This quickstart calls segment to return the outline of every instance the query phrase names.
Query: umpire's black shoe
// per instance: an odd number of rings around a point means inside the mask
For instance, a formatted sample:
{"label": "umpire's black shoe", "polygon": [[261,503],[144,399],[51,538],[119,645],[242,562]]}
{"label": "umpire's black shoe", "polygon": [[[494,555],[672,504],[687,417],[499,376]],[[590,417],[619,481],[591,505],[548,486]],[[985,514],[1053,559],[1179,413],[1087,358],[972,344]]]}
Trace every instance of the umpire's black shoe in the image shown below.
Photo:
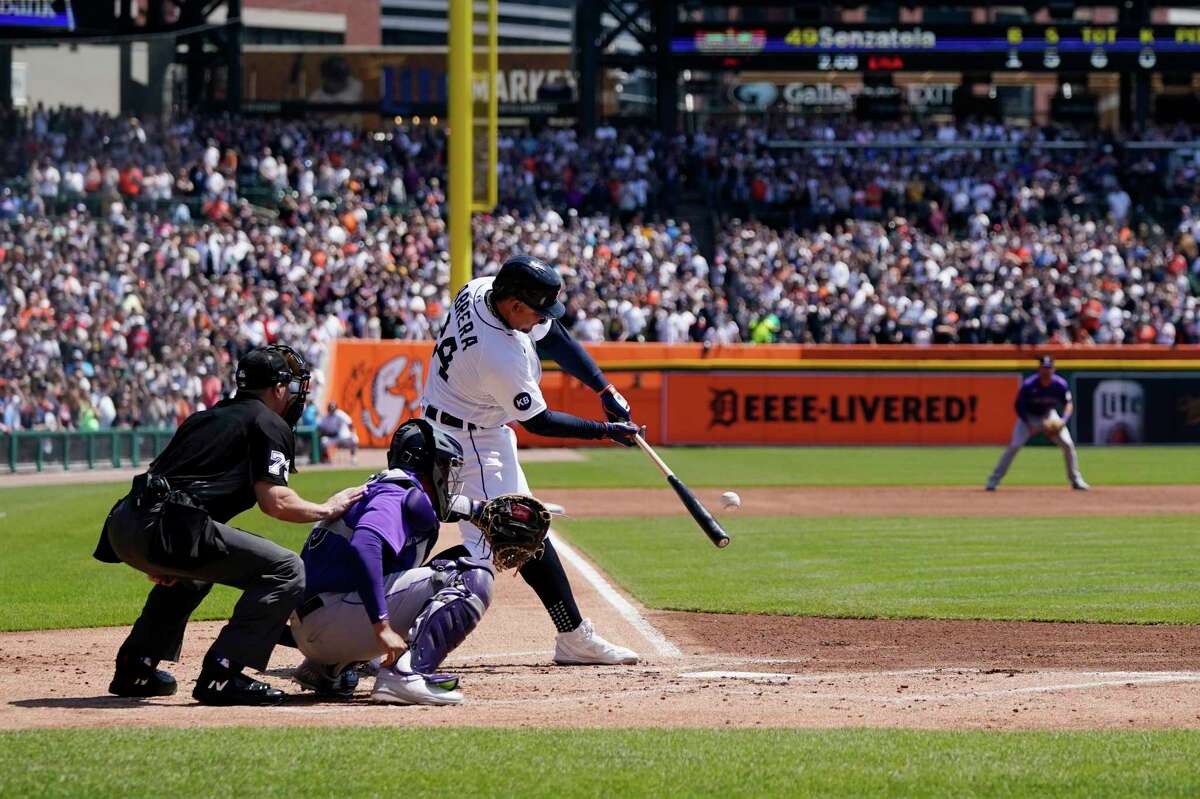
{"label": "umpire's black shoe", "polygon": [[119,653],[116,660],[116,670],[108,688],[109,693],[125,698],[145,698],[174,695],[177,690],[177,682],[171,674],[156,668],[157,662],[150,658],[128,655]]}
{"label": "umpire's black shoe", "polygon": [[206,663],[198,678],[192,694],[194,699],[202,704],[218,706],[247,705],[257,706],[279,704],[285,697],[284,693],[263,682],[253,679],[238,671],[219,667],[211,667]]}

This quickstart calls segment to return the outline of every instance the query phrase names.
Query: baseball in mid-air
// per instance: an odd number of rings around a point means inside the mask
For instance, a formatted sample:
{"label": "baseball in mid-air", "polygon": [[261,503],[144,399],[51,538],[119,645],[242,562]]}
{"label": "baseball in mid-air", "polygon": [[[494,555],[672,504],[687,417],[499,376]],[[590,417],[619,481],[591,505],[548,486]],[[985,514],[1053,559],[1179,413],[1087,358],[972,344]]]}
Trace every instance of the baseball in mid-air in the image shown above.
{"label": "baseball in mid-air", "polygon": [[721,500],[722,504],[725,509],[735,509],[740,508],[741,504],[740,496],[736,492],[728,491],[721,494]]}

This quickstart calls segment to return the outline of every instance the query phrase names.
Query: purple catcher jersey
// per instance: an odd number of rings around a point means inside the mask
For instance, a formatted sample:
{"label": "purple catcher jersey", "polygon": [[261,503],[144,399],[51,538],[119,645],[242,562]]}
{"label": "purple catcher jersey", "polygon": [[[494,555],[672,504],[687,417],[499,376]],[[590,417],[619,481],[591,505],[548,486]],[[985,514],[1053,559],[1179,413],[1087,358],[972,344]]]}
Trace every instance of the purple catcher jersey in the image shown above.
{"label": "purple catcher jersey", "polygon": [[1016,413],[1022,417],[1044,417],[1052,411],[1060,410],[1068,403],[1072,401],[1071,395],[1066,379],[1054,374],[1049,385],[1041,386],[1039,375],[1035,374],[1023,380],[1016,399]]}
{"label": "purple catcher jersey", "polygon": [[[314,527],[300,554],[306,568],[306,598],[323,592],[374,594],[364,583],[364,578],[373,582],[385,575],[420,567],[437,542],[439,522],[427,495],[402,472],[389,474],[385,471],[368,484],[365,495],[339,519],[332,522],[322,522]],[[364,575],[364,553],[370,553],[370,560],[379,559],[378,571],[371,565],[367,571],[375,580]]]}

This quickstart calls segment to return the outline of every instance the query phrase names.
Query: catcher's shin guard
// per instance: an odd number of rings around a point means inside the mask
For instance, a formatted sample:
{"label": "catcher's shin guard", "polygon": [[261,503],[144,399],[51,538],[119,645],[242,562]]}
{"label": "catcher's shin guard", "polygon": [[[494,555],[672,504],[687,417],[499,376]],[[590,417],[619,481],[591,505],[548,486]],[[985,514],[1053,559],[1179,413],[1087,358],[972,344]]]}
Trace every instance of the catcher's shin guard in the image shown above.
{"label": "catcher's shin guard", "polygon": [[449,653],[455,649],[478,624],[490,603],[494,578],[490,565],[485,561],[461,557],[450,567],[458,572],[445,587],[432,597],[414,623],[409,635],[412,671],[423,674],[432,674]]}

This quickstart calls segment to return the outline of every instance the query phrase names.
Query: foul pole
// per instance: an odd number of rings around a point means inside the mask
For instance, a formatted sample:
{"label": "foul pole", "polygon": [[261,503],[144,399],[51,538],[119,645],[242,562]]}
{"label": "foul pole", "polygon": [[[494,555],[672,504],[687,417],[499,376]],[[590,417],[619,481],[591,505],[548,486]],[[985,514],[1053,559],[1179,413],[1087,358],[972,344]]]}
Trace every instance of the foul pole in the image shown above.
{"label": "foul pole", "polygon": [[450,289],[452,297],[472,276],[472,245],[471,212],[473,189],[472,165],[473,161],[473,5],[472,0],[450,0],[448,49],[449,109],[449,248],[451,260]]}

